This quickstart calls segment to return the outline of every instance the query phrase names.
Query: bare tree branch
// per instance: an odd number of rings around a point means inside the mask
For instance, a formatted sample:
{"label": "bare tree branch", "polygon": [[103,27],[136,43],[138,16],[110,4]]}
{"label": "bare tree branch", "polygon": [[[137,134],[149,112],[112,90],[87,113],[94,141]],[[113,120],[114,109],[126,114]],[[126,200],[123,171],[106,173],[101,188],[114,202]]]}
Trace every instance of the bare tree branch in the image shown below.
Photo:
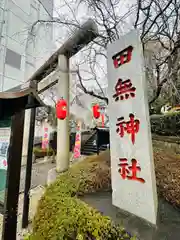
{"label": "bare tree branch", "polygon": [[[131,29],[136,28],[140,29],[142,43],[144,49],[149,48],[152,53],[151,58],[152,66],[146,66],[149,84],[153,83],[153,97],[151,97],[150,104],[154,103],[159,97],[164,90],[169,91],[166,88],[167,82],[172,84],[178,89],[180,80],[178,70],[179,72],[180,52],[180,23],[179,19],[180,13],[180,2],[176,0],[137,0],[136,4],[132,3],[124,14],[124,8],[121,13],[122,0],[111,0],[107,1],[101,0],[80,0],[77,5],[76,0],[64,0],[64,6],[68,7],[69,15],[61,16],[61,14],[49,21],[41,20],[36,21],[31,27],[30,32],[34,32],[35,28],[38,24],[55,23],[65,26],[72,32],[74,28],[80,28],[80,20],[77,15],[79,7],[80,8],[82,4],[84,10],[87,6],[87,16],[91,16],[98,25],[99,27],[99,34],[97,38],[85,48],[81,52],[77,74],[81,87],[85,93],[102,100],[108,103],[108,99],[104,93],[100,82],[107,82],[107,75],[106,62],[107,56],[106,49],[108,43],[118,39],[128,31],[127,26]],[[100,93],[96,94],[96,90],[90,91],[86,88],[87,81],[92,81],[93,85],[97,85]],[[83,68],[88,70],[87,71],[82,71]]]}
{"label": "bare tree branch", "polygon": [[141,2],[141,0],[138,0],[138,2],[137,6],[138,4],[137,9],[138,7],[137,12],[136,20],[134,26],[136,29],[137,27],[137,26],[140,16]]}
{"label": "bare tree branch", "polygon": [[77,71],[77,75],[81,86],[84,92],[85,93],[90,95],[94,97],[102,100],[106,102],[107,105],[108,103],[108,98],[104,97],[101,96],[97,94],[92,91],[88,91],[84,85],[83,82],[82,78],[80,74],[79,69]]}
{"label": "bare tree branch", "polygon": [[167,79],[163,79],[165,80],[162,80],[160,84],[158,86],[156,91],[156,95],[154,97],[149,103],[149,105],[150,105],[156,101],[160,95],[163,85],[167,82]]}

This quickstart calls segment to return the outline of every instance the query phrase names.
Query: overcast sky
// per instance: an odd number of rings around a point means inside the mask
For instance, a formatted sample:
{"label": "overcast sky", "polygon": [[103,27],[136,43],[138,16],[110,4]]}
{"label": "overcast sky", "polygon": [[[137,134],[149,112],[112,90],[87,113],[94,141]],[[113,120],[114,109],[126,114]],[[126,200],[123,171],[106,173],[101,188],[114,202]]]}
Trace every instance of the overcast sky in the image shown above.
{"label": "overcast sky", "polygon": [[[61,17],[61,19],[72,19],[74,13],[71,12],[71,9],[74,9],[77,3],[77,1],[73,0],[54,0],[54,17]],[[63,26],[59,24],[55,24],[54,27],[54,39],[56,44],[56,48],[59,48],[70,35],[69,32],[73,32],[66,27],[68,26]],[[91,13],[87,11],[87,7],[86,6],[81,4],[77,11],[75,13],[75,17],[81,24],[91,17]],[[103,87],[107,87],[106,70],[106,62],[104,58],[104,61],[103,61],[98,64],[102,65],[103,72],[99,70],[97,73],[99,82]],[[120,16],[124,15],[128,10],[128,5],[133,3],[132,2],[136,0],[122,0],[119,9]],[[74,61],[78,61],[84,57],[83,53],[79,52],[76,56],[71,59],[71,63],[75,63],[74,62]],[[90,81],[86,82],[86,87],[91,87],[98,88],[97,84],[93,81]],[[131,18],[128,17],[129,22],[131,22]],[[75,75],[74,77],[73,75],[73,79],[76,79]],[[72,64],[71,64],[70,68],[72,69]],[[129,26],[127,24],[127,30]],[[123,27],[122,29],[122,35],[123,33]],[[73,87],[74,91],[76,88]]]}

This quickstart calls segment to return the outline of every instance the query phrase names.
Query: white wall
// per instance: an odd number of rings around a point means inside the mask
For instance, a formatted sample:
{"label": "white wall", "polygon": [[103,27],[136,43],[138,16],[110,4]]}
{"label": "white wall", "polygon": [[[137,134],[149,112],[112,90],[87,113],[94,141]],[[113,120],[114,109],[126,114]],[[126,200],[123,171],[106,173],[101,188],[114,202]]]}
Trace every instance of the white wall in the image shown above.
{"label": "white wall", "polygon": [[[52,19],[51,17],[40,3],[38,0],[1,0],[0,7],[4,8],[4,11],[0,11],[0,36],[1,34],[0,43],[0,92],[16,86],[27,80],[33,73],[36,69],[40,67],[49,56],[53,52],[51,51],[52,41],[52,25],[49,25],[48,28],[44,25],[39,25],[35,27],[34,35],[31,35],[28,33],[33,23],[39,19],[46,20]],[[21,63],[19,68],[15,67],[10,64],[4,64],[6,55],[6,47],[13,51],[21,56]],[[4,24],[1,24],[4,20]],[[28,38],[28,44],[26,43]]]}

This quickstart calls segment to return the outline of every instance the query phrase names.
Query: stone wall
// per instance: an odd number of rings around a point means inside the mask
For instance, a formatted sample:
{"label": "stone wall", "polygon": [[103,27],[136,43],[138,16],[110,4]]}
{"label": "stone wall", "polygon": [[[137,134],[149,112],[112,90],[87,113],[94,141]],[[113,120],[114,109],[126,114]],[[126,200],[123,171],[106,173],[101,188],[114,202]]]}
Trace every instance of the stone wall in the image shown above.
{"label": "stone wall", "polygon": [[164,148],[167,148],[174,152],[174,153],[179,154],[180,154],[180,137],[170,136],[161,136],[153,134],[152,135],[153,144],[157,146],[158,145]]}

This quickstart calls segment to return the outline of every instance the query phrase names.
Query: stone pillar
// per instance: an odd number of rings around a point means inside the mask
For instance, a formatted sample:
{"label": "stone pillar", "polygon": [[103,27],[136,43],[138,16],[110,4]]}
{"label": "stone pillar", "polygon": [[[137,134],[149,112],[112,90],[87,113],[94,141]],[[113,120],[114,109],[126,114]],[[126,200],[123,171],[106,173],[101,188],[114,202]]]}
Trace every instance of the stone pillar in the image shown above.
{"label": "stone pillar", "polygon": [[69,153],[70,149],[69,132],[69,60],[63,55],[59,55],[58,60],[59,69],[61,70],[59,75],[58,88],[57,86],[58,97],[59,99],[63,97],[63,99],[65,99],[67,103],[67,115],[66,119],[62,120],[58,119],[57,126],[57,153],[56,168],[57,172],[62,172],[66,171],[69,167]]}
{"label": "stone pillar", "polygon": [[24,129],[23,141],[22,156],[22,160],[21,165],[26,165],[27,161],[27,154],[28,148],[29,134],[30,120],[30,116],[31,110],[29,109],[25,111]]}

